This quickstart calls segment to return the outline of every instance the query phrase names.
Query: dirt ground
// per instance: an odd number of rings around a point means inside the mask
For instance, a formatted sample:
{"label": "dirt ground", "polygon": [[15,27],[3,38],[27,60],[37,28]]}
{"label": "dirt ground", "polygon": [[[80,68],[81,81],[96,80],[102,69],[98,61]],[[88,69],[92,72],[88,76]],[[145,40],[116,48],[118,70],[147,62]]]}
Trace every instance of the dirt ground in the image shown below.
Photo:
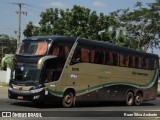
{"label": "dirt ground", "polygon": [[8,92],[7,94],[8,88],[7,86],[0,86],[0,98],[8,98]]}

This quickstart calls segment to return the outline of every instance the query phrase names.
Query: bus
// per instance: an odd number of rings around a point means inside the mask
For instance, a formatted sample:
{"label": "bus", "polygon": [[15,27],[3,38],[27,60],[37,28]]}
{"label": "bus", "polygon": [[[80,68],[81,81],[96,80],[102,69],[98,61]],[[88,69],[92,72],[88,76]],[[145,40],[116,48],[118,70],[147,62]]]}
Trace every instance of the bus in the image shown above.
{"label": "bus", "polygon": [[[11,76],[9,84],[8,92],[8,96],[10,99],[27,100],[32,101],[37,104],[48,102],[57,103],[61,103],[62,106],[67,108],[75,106],[76,103],[82,101],[103,101],[123,101],[127,106],[136,105],[141,105],[144,101],[155,100],[157,97],[157,91],[159,71],[159,60],[158,55],[142,52],[127,48],[114,45],[113,43],[104,42],[82,38],[77,38],[66,36],[37,36],[24,39],[17,49],[16,53],[13,57],[13,66],[11,70]],[[8,58],[4,58],[2,62],[2,66],[5,70],[6,65],[4,61]]]}

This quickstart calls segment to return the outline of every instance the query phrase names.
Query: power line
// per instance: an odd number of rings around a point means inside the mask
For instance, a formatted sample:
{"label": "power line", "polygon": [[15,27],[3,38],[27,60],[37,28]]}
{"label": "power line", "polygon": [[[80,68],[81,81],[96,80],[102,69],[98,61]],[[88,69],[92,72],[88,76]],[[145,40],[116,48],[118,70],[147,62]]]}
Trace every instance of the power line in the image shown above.
{"label": "power line", "polygon": [[32,12],[41,13],[43,11],[41,10],[34,9],[30,7],[26,7],[24,6],[25,9]]}
{"label": "power line", "polygon": [[17,46],[17,48],[20,43],[21,31],[21,14],[26,15],[27,15],[27,12],[23,11],[22,10],[22,6],[27,5],[29,4],[23,3],[11,3],[19,6],[19,11],[16,11],[16,13],[17,13],[19,17],[18,22],[19,23],[18,30],[18,35]]}

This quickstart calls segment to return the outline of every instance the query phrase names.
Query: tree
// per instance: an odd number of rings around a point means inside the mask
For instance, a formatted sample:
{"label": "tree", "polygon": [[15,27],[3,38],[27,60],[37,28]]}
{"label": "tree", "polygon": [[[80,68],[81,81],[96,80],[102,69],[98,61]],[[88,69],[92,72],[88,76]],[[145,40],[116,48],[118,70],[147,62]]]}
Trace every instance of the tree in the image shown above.
{"label": "tree", "polygon": [[17,42],[17,40],[13,39],[15,38],[9,37],[9,36],[5,34],[1,34],[0,37],[0,53],[1,57],[0,55],[0,61],[4,56],[6,54],[14,54],[16,50]]}
{"label": "tree", "polygon": [[[103,13],[97,14],[96,11],[92,11],[88,8],[82,7],[75,5],[74,5],[72,9],[69,9],[65,10],[54,8],[56,9],[51,8],[46,10],[46,11],[41,13],[40,18],[41,16],[41,19],[39,23],[39,27],[33,25],[32,22],[29,22],[24,32],[24,35],[27,37],[38,35],[62,35],[78,37],[82,37],[98,40],[102,40],[111,42],[113,41],[112,37],[116,38],[115,37],[116,34],[112,34],[112,32],[109,28],[113,25],[113,21],[115,21],[109,16],[104,15]],[[101,30],[105,30],[105,31],[100,37],[98,34],[99,30],[100,32]]]}
{"label": "tree", "polygon": [[128,47],[143,51],[147,51],[149,47],[150,48],[159,48],[159,44],[160,42],[159,38],[160,34],[160,17],[159,12],[160,0],[158,0],[154,3],[150,3],[147,8],[143,8],[143,4],[140,2],[138,2],[136,3],[134,11],[130,11],[129,9],[125,9],[117,10],[116,12],[112,12],[112,13],[116,19],[118,19],[120,27],[122,28],[125,34],[126,40],[128,43]]}
{"label": "tree", "polygon": [[[137,2],[135,5],[135,9],[131,11],[129,8],[125,9],[120,9],[116,11],[111,12],[109,15],[104,15],[103,13],[97,14],[96,11],[92,11],[88,8],[82,7],[75,5],[74,5],[72,9],[68,9],[64,10],[55,8],[56,9],[50,8],[40,14],[41,19],[38,27],[33,25],[31,22],[28,24],[23,34],[27,37],[38,35],[62,35],[78,37],[83,37],[92,39],[97,40],[102,40],[107,42],[111,42],[117,45],[131,48],[143,51],[147,51],[149,47],[150,48],[159,48],[160,39],[159,41],[160,33],[160,15],[159,11],[160,5],[160,0],[156,0],[156,2],[154,3],[148,3],[146,9],[141,2]],[[100,36],[98,33],[99,31],[104,31]]]}

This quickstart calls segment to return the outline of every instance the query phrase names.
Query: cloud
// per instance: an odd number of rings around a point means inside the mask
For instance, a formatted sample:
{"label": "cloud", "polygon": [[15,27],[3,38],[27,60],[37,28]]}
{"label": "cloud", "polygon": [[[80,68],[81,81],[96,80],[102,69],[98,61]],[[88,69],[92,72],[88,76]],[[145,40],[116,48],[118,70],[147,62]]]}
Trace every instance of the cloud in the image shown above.
{"label": "cloud", "polygon": [[105,2],[98,0],[100,1],[96,0],[98,1],[94,1],[93,4],[94,7],[101,7],[102,8],[107,7],[107,4]]}
{"label": "cloud", "polygon": [[52,2],[48,5],[51,7],[62,7],[66,6],[62,3],[58,1],[56,2]]}

